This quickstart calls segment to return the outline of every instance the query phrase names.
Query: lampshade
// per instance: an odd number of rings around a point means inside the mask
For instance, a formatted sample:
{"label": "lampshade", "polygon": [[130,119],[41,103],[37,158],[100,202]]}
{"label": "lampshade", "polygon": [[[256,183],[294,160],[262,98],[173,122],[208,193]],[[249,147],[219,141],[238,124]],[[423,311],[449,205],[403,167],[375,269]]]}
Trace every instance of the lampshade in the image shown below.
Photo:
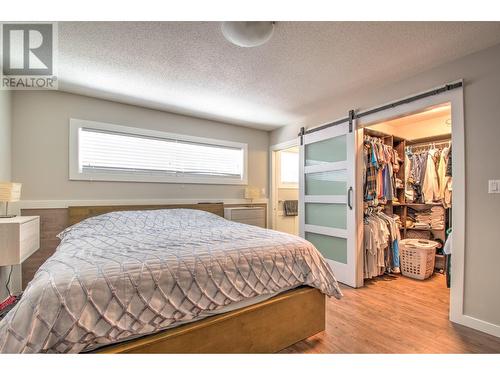
{"label": "lampshade", "polygon": [[260,198],[260,189],[256,187],[248,187],[246,188],[245,189],[245,199],[256,199]]}
{"label": "lampshade", "polygon": [[0,202],[16,202],[20,200],[21,192],[21,188],[22,184],[20,183],[4,182],[0,182]]}

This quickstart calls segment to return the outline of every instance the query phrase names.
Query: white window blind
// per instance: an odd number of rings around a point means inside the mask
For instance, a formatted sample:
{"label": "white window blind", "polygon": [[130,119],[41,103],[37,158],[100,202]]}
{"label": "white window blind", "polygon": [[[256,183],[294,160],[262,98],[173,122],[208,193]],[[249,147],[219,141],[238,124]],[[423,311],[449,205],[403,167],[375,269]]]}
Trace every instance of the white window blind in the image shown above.
{"label": "white window blind", "polygon": [[114,126],[107,124],[106,129],[100,129],[96,126],[81,126],[77,127],[78,171],[79,179],[118,180],[116,181],[159,181],[192,183],[243,183],[246,175],[245,167],[246,145],[242,144],[234,145],[227,145],[229,142],[221,141],[218,145],[216,140],[193,137],[164,133],[165,137],[153,131],[144,131],[153,134],[138,134],[136,128],[130,132],[123,131],[125,127],[115,125],[121,131],[109,130]]}
{"label": "white window blind", "polygon": [[280,154],[281,159],[280,168],[280,174],[281,184],[286,185],[294,185],[298,184],[299,176],[299,152],[294,152],[282,151]]}

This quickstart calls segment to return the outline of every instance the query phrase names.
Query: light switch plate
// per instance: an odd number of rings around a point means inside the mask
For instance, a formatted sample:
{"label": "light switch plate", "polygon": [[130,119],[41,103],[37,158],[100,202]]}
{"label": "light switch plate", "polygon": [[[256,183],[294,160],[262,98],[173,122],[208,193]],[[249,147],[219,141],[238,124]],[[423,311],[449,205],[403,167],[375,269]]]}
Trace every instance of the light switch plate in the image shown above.
{"label": "light switch plate", "polygon": [[500,180],[489,180],[488,185],[488,193],[500,193]]}

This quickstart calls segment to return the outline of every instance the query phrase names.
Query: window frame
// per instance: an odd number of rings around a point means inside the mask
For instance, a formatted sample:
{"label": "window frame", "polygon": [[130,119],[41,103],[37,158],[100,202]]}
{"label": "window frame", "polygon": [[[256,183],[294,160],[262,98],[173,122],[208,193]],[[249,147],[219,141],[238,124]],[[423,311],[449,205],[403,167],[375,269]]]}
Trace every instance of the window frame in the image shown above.
{"label": "window frame", "polygon": [[[240,185],[248,185],[248,144],[223,140],[208,138],[187,135],[133,127],[93,121],[71,118],[69,126],[69,180],[92,181],[125,182],[177,183],[190,184]],[[84,170],[80,172],[79,165],[79,130],[82,128],[104,131],[117,132],[132,135],[169,139],[227,147],[239,148],[243,150],[243,173],[241,178],[236,178],[216,176],[187,176],[180,174],[160,175],[156,174],[138,173],[131,171],[114,172],[94,171]]]}

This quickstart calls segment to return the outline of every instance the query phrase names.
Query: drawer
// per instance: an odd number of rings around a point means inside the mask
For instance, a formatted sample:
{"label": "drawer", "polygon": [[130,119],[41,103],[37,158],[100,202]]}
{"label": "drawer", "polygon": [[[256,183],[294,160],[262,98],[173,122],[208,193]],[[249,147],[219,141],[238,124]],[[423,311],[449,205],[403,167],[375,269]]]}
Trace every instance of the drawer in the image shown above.
{"label": "drawer", "polygon": [[265,228],[265,222],[264,218],[252,218],[248,219],[233,219],[232,221],[244,224],[252,225],[257,226],[263,228]]}
{"label": "drawer", "polygon": [[40,239],[39,232],[39,218],[35,219],[27,222],[20,225],[20,262],[25,260],[39,248],[39,243]]}
{"label": "drawer", "polygon": [[254,209],[247,209],[231,210],[231,220],[250,219],[262,219],[265,217],[265,213],[264,209],[258,208]]}

